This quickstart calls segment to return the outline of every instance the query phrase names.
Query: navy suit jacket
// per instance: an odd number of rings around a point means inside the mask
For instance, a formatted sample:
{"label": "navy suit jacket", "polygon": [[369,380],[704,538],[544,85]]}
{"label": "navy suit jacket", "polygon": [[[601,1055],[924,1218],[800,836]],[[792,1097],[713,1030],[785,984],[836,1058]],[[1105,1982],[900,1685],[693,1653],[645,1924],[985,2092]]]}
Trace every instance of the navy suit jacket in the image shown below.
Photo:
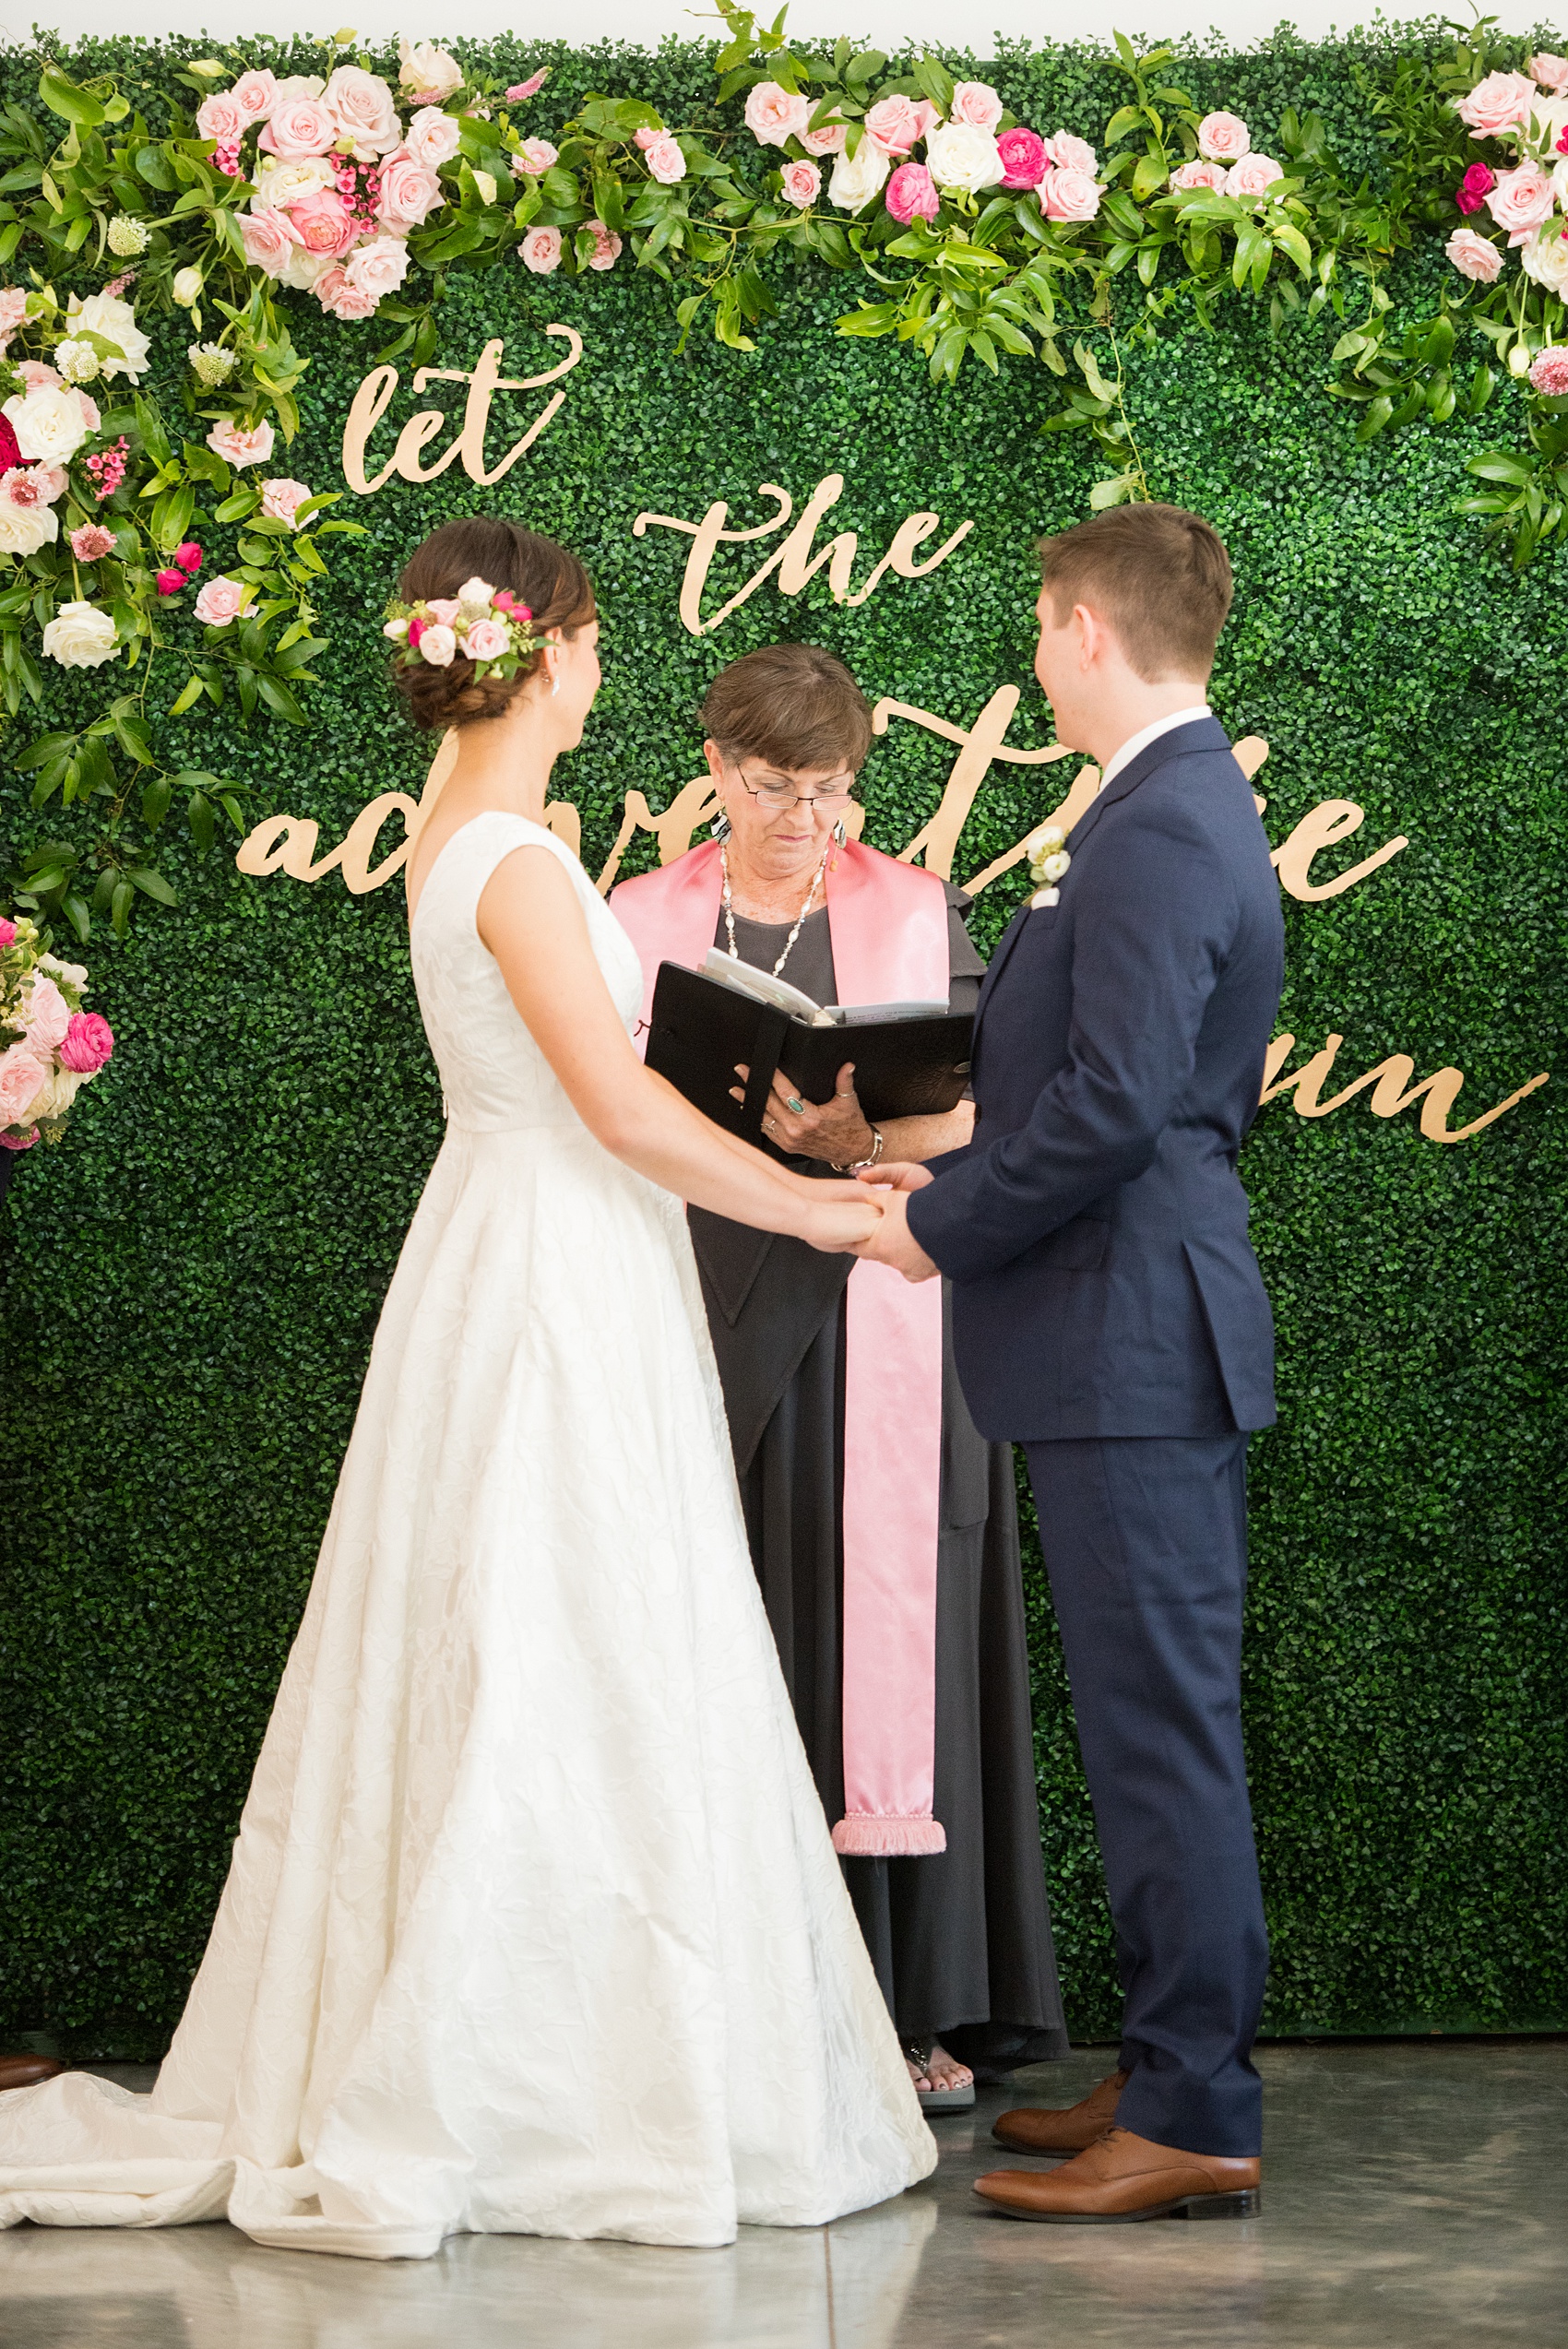
{"label": "navy suit jacket", "polygon": [[1074,826],[1057,907],[1020,910],[1000,943],[980,995],[973,1052],[977,1121],[971,1145],[934,1162],[935,1182],[909,1197],[909,1229],[954,1285],[953,1324],[959,1376],[977,1428],[991,1440],[1215,1435],[1274,1422],[1272,1317],[1247,1230],[1248,1204],[1236,1170],[1239,1147],[1256,1109],[1283,977],[1283,928],[1277,884],[1250,787],[1218,721],[1207,718],[1170,730],[1135,756]]}

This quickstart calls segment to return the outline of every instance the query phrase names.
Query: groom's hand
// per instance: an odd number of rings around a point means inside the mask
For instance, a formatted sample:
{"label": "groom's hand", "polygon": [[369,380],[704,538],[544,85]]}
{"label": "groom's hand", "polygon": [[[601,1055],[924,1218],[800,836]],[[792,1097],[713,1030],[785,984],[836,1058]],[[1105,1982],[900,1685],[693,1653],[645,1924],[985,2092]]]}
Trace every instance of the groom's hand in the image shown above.
{"label": "groom's hand", "polygon": [[939,1269],[919,1245],[907,1226],[907,1193],[925,1186],[934,1179],[920,1165],[895,1165],[864,1171],[860,1180],[876,1193],[884,1213],[873,1233],[852,1251],[857,1256],[889,1265],[913,1283],[935,1276]]}

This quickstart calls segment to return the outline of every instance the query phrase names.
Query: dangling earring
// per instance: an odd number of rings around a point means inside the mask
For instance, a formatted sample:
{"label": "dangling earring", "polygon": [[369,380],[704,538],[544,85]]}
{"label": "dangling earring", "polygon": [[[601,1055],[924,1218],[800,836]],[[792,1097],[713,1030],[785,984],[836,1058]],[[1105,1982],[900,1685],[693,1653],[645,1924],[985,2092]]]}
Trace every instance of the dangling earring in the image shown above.
{"label": "dangling earring", "polygon": [[721,845],[731,836],[731,819],[721,803],[710,825],[711,837]]}
{"label": "dangling earring", "polygon": [[558,675],[552,672],[552,677],[551,694],[552,698],[558,695],[559,686]]}
{"label": "dangling earring", "polygon": [[848,836],[846,822],[841,816],[834,825],[832,837],[840,849],[846,845]]}

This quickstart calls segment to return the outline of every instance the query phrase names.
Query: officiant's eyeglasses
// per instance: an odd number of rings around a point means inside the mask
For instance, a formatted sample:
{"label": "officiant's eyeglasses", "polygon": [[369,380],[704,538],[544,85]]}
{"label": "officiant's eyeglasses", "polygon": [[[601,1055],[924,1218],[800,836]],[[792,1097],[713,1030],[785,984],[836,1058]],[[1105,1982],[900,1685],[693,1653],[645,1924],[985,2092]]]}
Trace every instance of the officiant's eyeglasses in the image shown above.
{"label": "officiant's eyeglasses", "polygon": [[738,765],[735,770],[743,787],[767,808],[780,810],[801,804],[837,808],[861,800],[857,777],[849,772],[831,777],[814,791],[800,791],[793,783],[777,776],[753,781]]}

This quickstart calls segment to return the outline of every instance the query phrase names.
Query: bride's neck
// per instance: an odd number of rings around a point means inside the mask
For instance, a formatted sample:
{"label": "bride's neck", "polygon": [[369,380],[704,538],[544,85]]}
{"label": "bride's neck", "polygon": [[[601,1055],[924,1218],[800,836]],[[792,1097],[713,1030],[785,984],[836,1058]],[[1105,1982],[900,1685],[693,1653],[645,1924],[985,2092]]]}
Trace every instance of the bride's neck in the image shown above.
{"label": "bride's neck", "polygon": [[532,712],[462,730],[456,759],[445,789],[454,798],[521,815],[541,824],[556,751]]}

